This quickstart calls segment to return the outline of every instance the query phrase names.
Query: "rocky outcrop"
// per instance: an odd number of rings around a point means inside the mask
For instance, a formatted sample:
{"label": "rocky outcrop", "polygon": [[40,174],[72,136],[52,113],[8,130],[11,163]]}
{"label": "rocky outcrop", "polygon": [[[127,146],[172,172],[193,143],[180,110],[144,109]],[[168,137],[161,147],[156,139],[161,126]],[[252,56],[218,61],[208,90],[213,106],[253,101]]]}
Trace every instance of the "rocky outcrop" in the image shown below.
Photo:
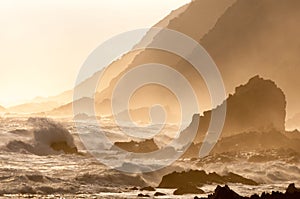
{"label": "rocky outcrop", "polygon": [[114,145],[111,150],[114,150],[116,146],[126,151],[136,153],[147,153],[157,151],[159,148],[153,139],[149,139],[141,142],[132,141],[128,142],[115,142]]}
{"label": "rocky outcrop", "polygon": [[[191,125],[181,133],[181,138],[186,139],[193,129],[198,125],[198,130],[194,140],[185,153],[184,157],[199,157],[199,150],[203,145],[203,141],[208,129],[211,119],[212,112],[218,112],[221,107],[222,106],[226,105],[226,116],[223,130],[217,143],[213,150],[216,153],[241,151],[258,150],[289,148],[300,152],[297,142],[298,139],[292,139],[289,137],[293,134],[285,132],[286,103],[285,96],[281,89],[277,87],[273,81],[264,79],[256,76],[251,78],[247,84],[237,87],[234,94],[229,96],[225,102],[222,105],[211,111],[205,112],[203,116],[194,115]],[[208,139],[204,146],[211,147],[212,147],[215,140]]]}
{"label": "rocky outcrop", "polygon": [[207,174],[205,171],[201,170],[192,170],[185,172],[174,172],[163,176],[162,180],[159,185],[158,187],[161,188],[179,188],[186,185],[202,186],[202,185],[206,184],[219,183],[217,184],[234,183],[239,183],[247,185],[256,185],[258,184],[254,181],[243,177],[233,173],[228,173],[227,175],[221,176],[215,173],[211,173]]}
{"label": "rocky outcrop", "polygon": [[[226,101],[221,106],[226,105],[226,109],[227,109],[225,122],[221,137],[226,137],[245,132],[253,131],[262,132],[267,132],[271,130],[281,132],[285,132],[286,103],[285,96],[281,89],[277,87],[273,81],[264,79],[257,76],[251,78],[247,84],[237,87],[234,94],[229,96]],[[202,142],[210,123],[212,112],[216,112],[221,108],[218,106],[215,110],[205,112],[203,116],[195,115],[190,126],[198,125],[194,122],[199,120],[198,124],[199,125],[197,134],[194,142],[198,143]],[[181,133],[185,138],[189,133],[190,129],[189,127]]]}
{"label": "rocky outcrop", "polygon": [[[273,79],[282,88],[286,95],[289,103],[288,108],[289,117],[300,111],[300,105],[298,102],[300,96],[298,91],[300,66],[299,47],[300,41],[298,37],[300,30],[298,23],[300,16],[299,10],[300,4],[298,0],[280,0],[276,1],[264,0],[256,0],[252,1],[242,0],[225,0],[221,2],[214,0],[197,0],[192,2],[188,5],[175,11],[158,24],[159,27],[166,27],[183,33],[191,37],[200,43],[208,52],[216,63],[221,73],[228,93],[233,92],[235,86],[240,84],[257,74]],[[113,76],[107,75],[107,82],[111,82],[103,90],[101,100],[110,98],[113,89],[120,78],[128,71],[134,67],[147,63],[161,63],[169,66],[177,70],[189,80],[199,95],[201,110],[211,110],[209,96],[205,91],[205,82],[198,78],[192,66],[178,57],[165,52],[159,52],[148,49],[147,50],[126,55],[116,62],[107,68],[112,71]],[[161,91],[157,90],[157,92],[144,91],[152,97],[156,95],[157,99],[163,100],[163,96]],[[173,77],[168,74],[162,74],[171,81],[175,81]],[[136,100],[141,103],[149,99],[144,97]]]}
{"label": "rocky outcrop", "polygon": [[188,184],[183,186],[176,189],[173,194],[176,195],[194,194],[204,194],[205,192],[197,187],[197,186],[194,185],[190,183]]}
{"label": "rocky outcrop", "polygon": [[[241,196],[237,193],[232,190],[226,185],[224,187],[218,186],[217,187],[215,190],[213,194],[211,194],[206,198],[200,198],[203,199],[296,199],[300,198],[300,189],[296,189],[295,184],[290,184],[287,189],[285,193],[277,192],[273,191],[272,193],[262,193],[260,197],[258,194],[255,194],[249,197],[245,197]],[[199,197],[195,196],[194,199],[200,199]]]}

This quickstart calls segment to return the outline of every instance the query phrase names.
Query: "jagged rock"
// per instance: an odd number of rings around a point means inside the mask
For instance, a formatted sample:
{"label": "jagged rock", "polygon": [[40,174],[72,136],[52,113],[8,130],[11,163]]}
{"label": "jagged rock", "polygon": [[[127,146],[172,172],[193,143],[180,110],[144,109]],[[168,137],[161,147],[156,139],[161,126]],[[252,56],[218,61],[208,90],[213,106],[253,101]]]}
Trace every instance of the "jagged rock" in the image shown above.
{"label": "jagged rock", "polygon": [[156,144],[154,140],[153,139],[149,139],[141,142],[129,141],[131,142],[116,142],[112,148],[113,151],[115,147],[116,146],[124,150],[129,152],[140,153],[147,153],[155,151],[157,151],[159,148]]}
{"label": "jagged rock", "polygon": [[[198,124],[198,131],[193,143],[186,153],[198,156],[200,147],[203,140],[206,135],[211,118],[212,112],[218,112],[222,106],[227,106],[227,109],[224,127],[222,131],[221,138],[224,138],[240,134],[246,132],[274,132],[274,135],[279,138],[283,136],[280,132],[284,132],[285,130],[286,103],[285,96],[281,89],[277,87],[273,81],[269,80],[265,80],[257,76],[251,78],[247,84],[237,87],[235,93],[229,96],[225,102],[214,110],[205,112],[199,119],[199,115],[194,115],[192,122],[188,128],[184,130],[181,134],[182,139],[187,139],[192,129],[194,129]],[[269,142],[270,140],[260,139],[264,137],[272,136],[268,134],[257,134],[258,138],[261,142],[264,141]],[[246,139],[243,138],[244,141],[251,141],[252,134],[248,134]],[[272,139],[270,141],[280,142],[281,140],[276,140]],[[207,140],[212,143],[216,140]],[[239,142],[235,142],[233,146],[240,143]],[[252,138],[256,139],[254,133]]]}
{"label": "jagged rock", "polygon": [[[285,96],[281,89],[277,87],[273,81],[269,80],[265,80],[256,75],[255,77],[251,78],[247,84],[237,87],[234,94],[229,96],[226,101],[226,107],[227,109],[224,127],[222,133],[222,137],[232,136],[232,135],[251,131],[266,132],[272,130],[283,132],[285,131],[286,103]],[[212,111],[218,111],[219,107],[213,110],[205,112],[204,116],[200,116],[198,132],[195,141],[197,143],[201,142],[206,134],[211,117]],[[196,120],[194,117],[192,122]],[[224,106],[224,102],[221,106]]]}
{"label": "jagged rock", "polygon": [[[206,198],[200,198],[203,199],[299,199],[300,197],[300,189],[297,189],[294,184],[290,184],[287,189],[285,193],[277,192],[273,191],[272,193],[267,193],[263,192],[260,197],[258,194],[255,194],[249,197],[245,197],[241,196],[232,190],[226,185],[224,187],[218,186],[217,187],[214,192],[215,193],[211,194]],[[200,199],[199,197],[195,196],[194,198],[196,199]]]}
{"label": "jagged rock", "polygon": [[159,185],[158,187],[163,188],[179,188],[183,186],[181,185],[185,185],[190,183],[193,185],[197,186],[201,186],[205,184],[220,183],[218,184],[231,183],[239,183],[249,185],[258,185],[255,181],[248,179],[233,173],[230,173],[224,176],[221,176],[215,173],[211,173],[207,174],[205,171],[201,170],[202,171],[196,170],[189,170],[191,171],[183,172],[174,172],[170,174],[163,176],[162,180]]}
{"label": "jagged rock", "polygon": [[202,190],[198,188],[196,188],[198,187],[190,183],[188,184],[187,184],[184,186],[182,186],[176,189],[173,194],[176,195],[194,194],[202,194],[206,193]]}
{"label": "jagged rock", "polygon": [[294,183],[293,183],[289,185],[286,191],[286,194],[291,194],[300,193],[300,189],[296,188]]}
{"label": "jagged rock", "polygon": [[226,185],[224,187],[218,186],[217,187],[215,190],[214,194],[213,194],[207,198],[212,199],[238,199],[242,198],[242,197],[233,191]]}

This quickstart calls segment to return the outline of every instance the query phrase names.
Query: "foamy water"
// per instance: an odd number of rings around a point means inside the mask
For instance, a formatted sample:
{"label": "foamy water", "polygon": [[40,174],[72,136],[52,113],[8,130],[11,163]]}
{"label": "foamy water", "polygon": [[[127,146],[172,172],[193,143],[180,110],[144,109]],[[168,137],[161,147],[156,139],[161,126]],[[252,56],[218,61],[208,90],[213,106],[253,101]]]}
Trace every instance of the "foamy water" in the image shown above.
{"label": "foamy water", "polygon": [[[231,161],[224,161],[224,156],[213,155],[200,160],[181,159],[169,167],[165,169],[152,173],[146,174],[130,174],[111,169],[101,163],[94,157],[88,154],[80,140],[73,122],[67,119],[61,120],[62,126],[60,127],[49,128],[47,122],[35,121],[31,121],[26,118],[8,118],[1,119],[0,128],[0,134],[2,141],[0,145],[0,193],[6,197],[26,197],[26,194],[32,194],[36,197],[52,198],[64,196],[66,198],[71,198],[75,197],[80,198],[86,197],[105,198],[136,198],[139,193],[148,194],[152,197],[155,192],[139,191],[132,191],[131,187],[158,186],[162,176],[175,170],[179,171],[183,170],[196,169],[223,174],[232,172],[260,183],[260,186],[249,186],[238,184],[229,184],[230,188],[242,195],[248,196],[255,193],[268,192],[275,190],[280,191],[284,191],[290,182],[300,186],[300,164],[291,157],[282,155],[279,151],[267,151],[268,155],[276,157],[271,161],[249,161],[249,157],[254,156],[256,152],[229,154],[225,157]],[[50,141],[64,139],[78,147],[81,154],[64,154],[53,150],[47,145]],[[119,128],[113,125],[108,124],[104,130],[115,139],[122,138]],[[196,195],[175,196],[172,194],[175,189],[157,189],[156,191],[168,194],[158,198],[192,198]],[[97,130],[97,124],[93,122],[82,122],[82,127],[86,130],[81,132],[86,133]],[[214,191],[216,184],[199,187],[207,193],[199,196],[206,196]],[[60,128],[68,130],[72,136],[66,135],[56,134]],[[39,134],[37,130],[42,128],[49,129],[43,135]],[[66,133],[62,130],[62,134]],[[155,163],[159,163],[158,159]]]}

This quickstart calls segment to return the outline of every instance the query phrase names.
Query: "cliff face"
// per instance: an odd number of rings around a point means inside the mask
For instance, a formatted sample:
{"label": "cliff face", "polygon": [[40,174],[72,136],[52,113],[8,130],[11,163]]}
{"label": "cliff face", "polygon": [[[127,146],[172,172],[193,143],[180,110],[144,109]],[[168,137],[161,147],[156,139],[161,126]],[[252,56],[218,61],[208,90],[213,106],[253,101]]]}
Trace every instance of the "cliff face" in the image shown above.
{"label": "cliff face", "polygon": [[215,26],[200,42],[213,58],[219,68],[228,92],[233,92],[235,87],[250,78],[257,74],[272,80],[284,91],[288,102],[287,107],[287,114],[290,117],[299,112],[300,106],[298,102],[300,96],[298,91],[300,83],[299,75],[300,71],[300,63],[299,50],[300,40],[298,39],[300,32],[300,11],[300,1],[294,0],[256,0],[252,1],[244,0],[238,0],[234,5],[230,7],[222,17],[218,21]]}
{"label": "cliff face", "polygon": [[[300,107],[298,100],[300,96],[298,90],[300,78],[298,78],[300,61],[299,52],[300,41],[298,37],[300,33],[299,23],[300,15],[300,1],[296,0],[255,0],[251,1],[245,0],[225,0],[221,1],[215,0],[195,0],[188,4],[174,11],[168,16],[155,25],[155,27],[164,27],[184,33],[196,40],[206,49],[216,63],[222,75],[227,93],[233,93],[235,87],[257,74],[265,77],[274,80],[284,92],[288,101],[287,108],[287,114],[290,117],[299,112]],[[167,65],[175,69],[189,80],[199,99],[200,110],[212,110],[210,97],[204,82],[191,65],[177,56],[168,52],[146,49],[147,50],[131,52],[125,55],[120,59],[109,65],[103,77],[97,100],[99,104],[105,100],[110,100],[113,89],[118,81],[127,71],[141,64],[150,63],[159,63]],[[141,96],[148,96],[146,97],[138,97],[135,101],[138,105],[130,108],[134,109],[151,106],[152,99],[156,99],[164,106],[174,107],[174,101],[166,100],[166,96],[164,92],[156,88],[149,87],[141,91]],[[78,86],[84,88],[88,87],[91,83],[96,82],[98,73]],[[148,33],[142,41],[146,40],[149,42],[158,40],[163,41],[165,40],[158,35],[148,35]],[[175,78],[167,74],[163,74],[164,78],[172,82]],[[106,110],[103,112],[101,107],[96,109],[99,114],[106,114]],[[191,48],[191,57],[197,55],[193,55]]]}
{"label": "cliff face", "polygon": [[[216,0],[195,0],[189,4],[175,11],[155,26],[158,27],[166,27],[184,33],[196,40],[206,49],[218,66],[224,80],[227,93],[232,93],[236,85],[243,83],[253,76],[257,74],[274,80],[285,93],[288,100],[287,109],[289,116],[295,115],[300,108],[298,101],[299,97],[298,86],[300,84],[298,76],[299,72],[300,58],[298,57],[300,41],[297,36],[300,34],[299,22],[300,16],[300,2],[296,0],[280,0],[276,1],[268,0],[225,0],[221,2]],[[180,58],[170,53],[151,50],[148,49],[141,52],[129,53],[116,62],[110,65],[107,74],[114,74],[105,76],[105,84],[101,91],[101,96],[98,101],[109,99],[112,91],[119,79],[130,69],[141,64],[150,63],[159,63],[167,65],[177,70],[189,80],[199,98],[201,110],[211,110],[210,99],[205,84],[188,63]],[[151,92],[145,88],[144,97],[151,93],[151,97],[159,100],[164,99],[165,95],[159,90]],[[140,98],[135,101],[143,102],[141,106],[132,108],[148,107],[149,103],[147,98]],[[173,106],[173,102],[170,101],[166,102],[162,101],[163,105]],[[171,81],[175,78],[171,76],[165,73],[165,78]],[[156,34],[155,40],[163,41],[165,39]],[[191,56],[195,56],[191,51]],[[151,41],[152,37],[147,39]]]}
{"label": "cliff face", "polygon": [[[251,78],[247,84],[237,87],[235,93],[229,96],[227,100],[221,106],[227,105],[226,117],[224,126],[221,137],[226,137],[245,132],[253,131],[264,132],[273,131],[284,132],[285,130],[286,105],[285,96],[281,89],[277,87],[273,81],[263,79],[256,75],[255,77]],[[194,116],[191,126],[195,125],[195,121],[199,121],[198,133],[195,139],[195,143],[201,143],[208,129],[212,111],[218,111],[219,107],[213,110],[205,112],[203,116],[201,116],[199,120],[199,115]],[[186,134],[190,131],[188,127],[182,134]]]}
{"label": "cliff face", "polygon": [[[217,21],[224,13],[236,0],[224,0],[221,2],[217,0],[197,0],[174,11],[154,26],[155,27],[160,27],[175,30],[186,34],[198,41],[212,29]],[[114,62],[108,66],[102,77],[101,85],[98,89],[99,93],[97,97],[97,103],[100,103],[104,100],[111,99],[112,92],[120,78],[131,69],[136,66],[147,63],[158,63],[167,65],[176,69],[181,67],[176,65],[180,62],[181,58],[171,53],[163,51],[148,49],[141,51],[137,51],[125,54],[122,58]],[[143,95],[148,97],[137,97],[135,106],[130,109],[137,109],[143,107],[147,107],[151,106],[152,99],[155,99],[165,106],[175,107],[175,100],[165,100],[167,96],[163,90],[153,87],[149,87],[147,88],[143,88]],[[142,40],[141,42],[159,42],[164,40],[160,34],[154,35],[148,33]],[[91,82],[95,82],[96,76],[100,76],[96,73],[93,77],[82,83],[79,87],[84,88],[89,87]],[[205,88],[205,86],[196,83],[193,88],[200,94]],[[187,68],[182,68],[179,72],[184,75],[189,75]],[[164,74],[164,77],[170,81],[174,81],[174,78],[168,74]],[[98,114],[105,114],[100,108],[96,107]],[[196,80],[202,78],[197,76]],[[206,98],[209,99],[209,97],[206,93]],[[194,81],[198,83],[202,81]],[[199,98],[203,98],[199,94]],[[202,111],[205,107],[201,107]],[[188,80],[191,77],[187,77]]]}

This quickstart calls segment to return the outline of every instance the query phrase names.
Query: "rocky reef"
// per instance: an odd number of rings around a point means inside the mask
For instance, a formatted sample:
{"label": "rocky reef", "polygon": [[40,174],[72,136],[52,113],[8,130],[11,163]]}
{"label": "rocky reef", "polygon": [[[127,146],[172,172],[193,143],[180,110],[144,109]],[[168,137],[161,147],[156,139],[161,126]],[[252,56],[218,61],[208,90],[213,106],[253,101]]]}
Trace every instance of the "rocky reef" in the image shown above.
{"label": "rocky reef", "polygon": [[219,184],[234,183],[239,183],[247,185],[257,185],[259,184],[254,181],[243,177],[233,173],[228,173],[227,175],[221,176],[216,173],[208,173],[208,175],[205,171],[201,170],[189,170],[191,171],[178,172],[174,172],[163,176],[162,180],[159,185],[158,187],[161,188],[180,188],[187,185],[200,186],[202,186],[206,184],[211,184],[215,183]]}
{"label": "rocky reef", "polygon": [[296,188],[295,185],[296,184],[290,184],[286,190],[286,192],[285,193],[277,192],[273,191],[272,193],[263,193],[259,196],[258,194],[255,194],[249,197],[245,197],[241,196],[237,193],[232,190],[226,185],[224,187],[218,186],[217,187],[214,192],[214,193],[210,195],[206,198],[200,198],[196,196],[195,195],[195,199],[299,199],[300,197],[300,189]]}

